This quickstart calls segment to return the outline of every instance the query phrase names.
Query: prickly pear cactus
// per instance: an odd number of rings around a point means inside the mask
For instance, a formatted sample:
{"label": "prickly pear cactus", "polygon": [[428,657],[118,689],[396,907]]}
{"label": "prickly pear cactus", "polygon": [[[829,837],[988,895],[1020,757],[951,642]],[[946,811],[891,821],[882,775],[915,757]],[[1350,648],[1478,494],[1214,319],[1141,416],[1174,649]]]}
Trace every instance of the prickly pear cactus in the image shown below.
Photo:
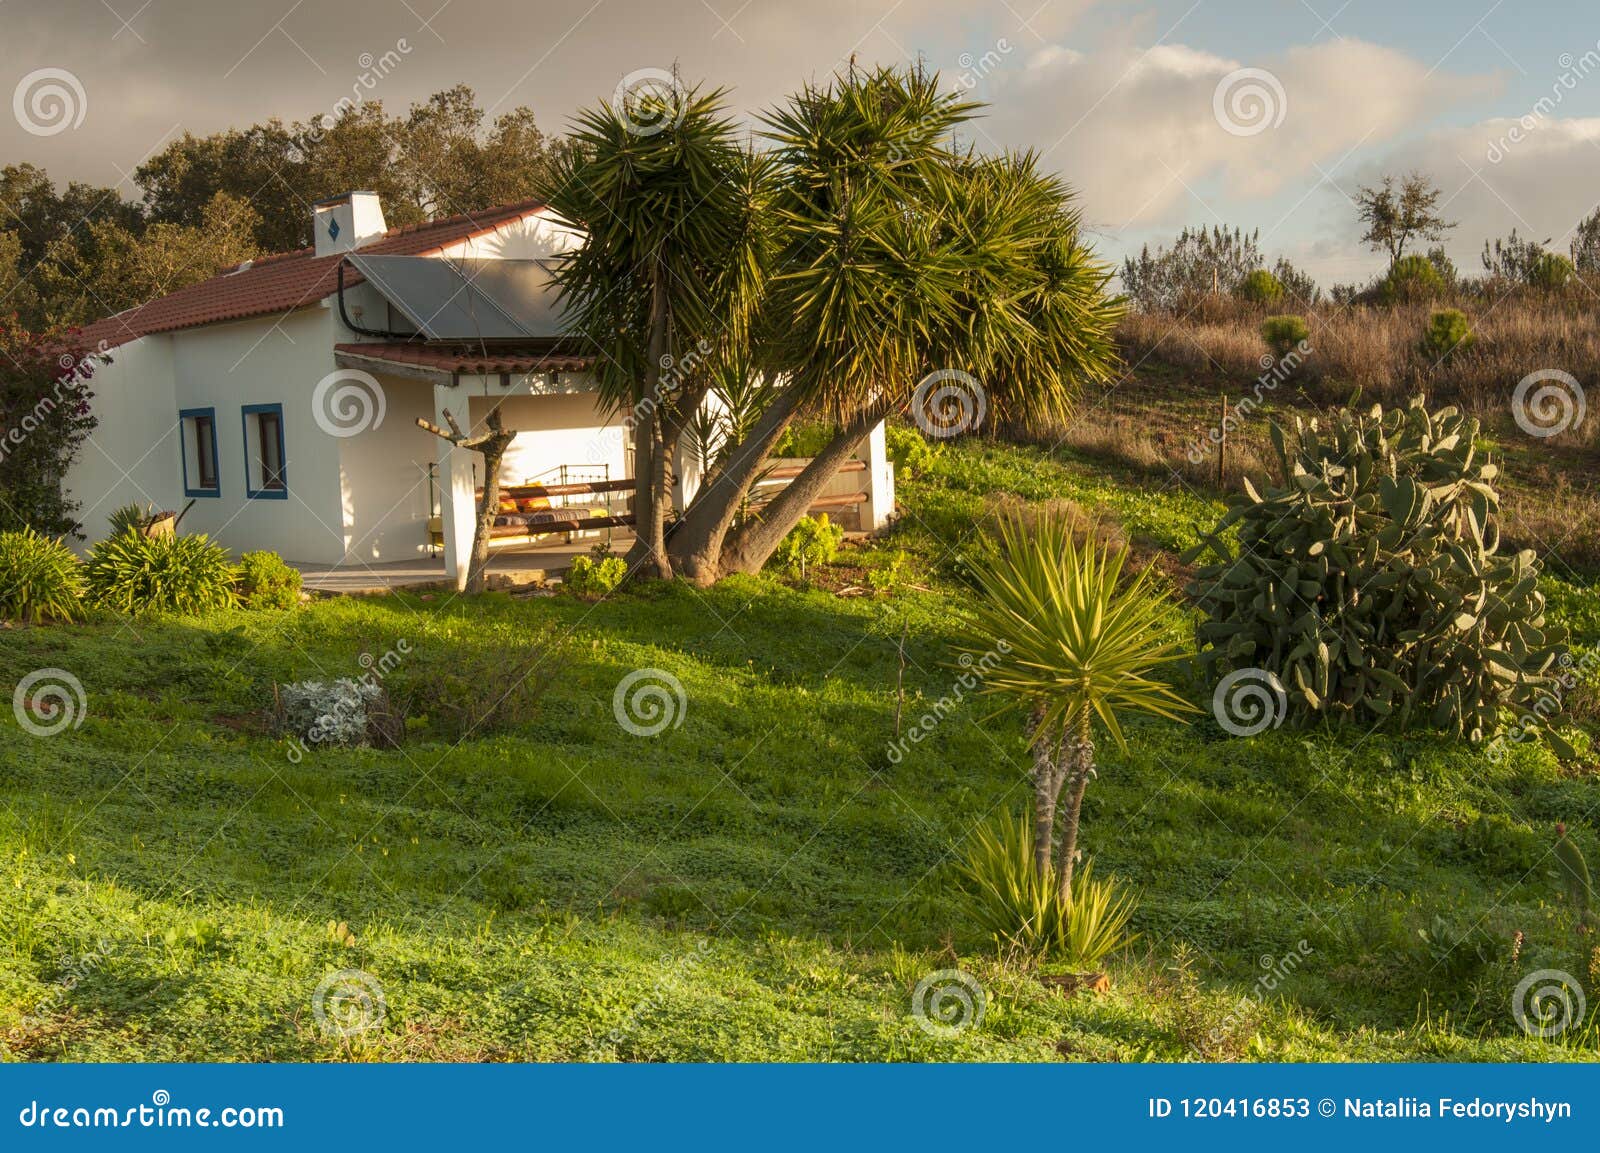
{"label": "prickly pear cactus", "polygon": [[1479,458],[1474,443],[1479,423],[1449,407],[1430,413],[1419,398],[1404,409],[1341,410],[1328,421],[1296,419],[1292,433],[1273,425],[1272,436],[1284,484],[1259,492],[1248,482],[1211,535],[1185,558],[1191,562],[1209,553],[1215,561],[1198,570],[1189,591],[1208,618],[1196,629],[1202,660],[1214,676],[1249,667],[1274,674],[1288,696],[1291,719],[1433,726],[1479,741],[1497,732],[1501,710],[1530,702],[1545,684],[1564,637],[1545,620],[1535,553],[1498,554],[1496,465]]}

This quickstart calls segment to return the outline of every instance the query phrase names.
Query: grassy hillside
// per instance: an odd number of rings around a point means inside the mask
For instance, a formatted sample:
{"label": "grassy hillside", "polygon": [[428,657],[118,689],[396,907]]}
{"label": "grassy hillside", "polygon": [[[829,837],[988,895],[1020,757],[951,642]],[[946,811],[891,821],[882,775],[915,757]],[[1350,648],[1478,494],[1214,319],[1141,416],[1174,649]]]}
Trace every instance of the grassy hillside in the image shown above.
{"label": "grassy hillside", "polygon": [[[1553,823],[1564,819],[1591,861],[1600,861],[1595,765],[1564,767],[1529,745],[1495,765],[1482,752],[1425,736],[1280,731],[1232,740],[1212,721],[1140,724],[1127,757],[1108,750],[1087,802],[1086,842],[1098,865],[1138,887],[1140,942],[1112,965],[1109,992],[1067,995],[963,925],[950,864],[973,825],[1003,807],[1021,811],[1027,792],[1021,724],[977,700],[956,700],[927,740],[892,756],[903,637],[906,726],[951,696],[967,598],[959,579],[975,518],[1001,501],[1073,500],[1166,567],[1220,506],[1189,487],[1044,450],[971,442],[944,449],[932,474],[904,486],[902,530],[798,587],[769,578],[733,580],[709,592],[666,586],[586,604],[567,597],[402,597],[326,600],[300,610],[0,632],[0,671],[10,684],[46,665],[70,671],[84,683],[88,713],[80,728],[33,738],[8,717],[0,754],[0,1041],[22,1059],[1112,1060],[1209,1058],[1541,1060],[1600,1056],[1595,1029],[1547,1042],[1525,1037],[1510,1013],[1517,980],[1540,967],[1596,977],[1552,875]],[[504,732],[453,742],[446,716],[416,716],[402,748],[299,752],[270,730],[273,684],[387,668],[394,683],[460,674],[492,685],[510,655],[560,636],[565,658],[538,708]],[[985,1020],[950,1040],[928,1035],[911,1016],[912,988],[929,973],[960,966],[985,989]],[[312,1014],[318,983],[348,969],[371,974],[386,1006],[382,1026],[344,1039],[327,1035]],[[680,722],[651,737],[626,732],[612,711],[618,681],[644,667],[671,674],[685,691]],[[1554,598],[1583,645],[1600,644],[1600,591],[1574,581]]]}

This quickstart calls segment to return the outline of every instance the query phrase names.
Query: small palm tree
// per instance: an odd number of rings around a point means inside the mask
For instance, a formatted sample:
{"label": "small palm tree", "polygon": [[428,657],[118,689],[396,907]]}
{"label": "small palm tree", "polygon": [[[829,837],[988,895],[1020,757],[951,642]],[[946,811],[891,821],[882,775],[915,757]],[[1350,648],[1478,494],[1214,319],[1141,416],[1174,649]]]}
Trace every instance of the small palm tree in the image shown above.
{"label": "small palm tree", "polygon": [[[1151,569],[1123,581],[1128,549],[1076,542],[1071,517],[1053,511],[1031,518],[1013,514],[1002,519],[988,551],[975,567],[981,594],[977,614],[987,654],[998,649],[1005,657],[988,672],[982,691],[1008,697],[1012,706],[1027,709],[1032,751],[1034,865],[1043,880],[1054,872],[1062,903],[1070,902],[1083,798],[1090,779],[1095,775],[1094,736],[1097,727],[1108,733],[1120,749],[1127,749],[1120,714],[1143,713],[1178,719],[1195,707],[1149,673],[1180,654],[1163,617],[1164,599],[1151,589]],[[1067,790],[1064,812],[1057,816],[1063,787]]]}

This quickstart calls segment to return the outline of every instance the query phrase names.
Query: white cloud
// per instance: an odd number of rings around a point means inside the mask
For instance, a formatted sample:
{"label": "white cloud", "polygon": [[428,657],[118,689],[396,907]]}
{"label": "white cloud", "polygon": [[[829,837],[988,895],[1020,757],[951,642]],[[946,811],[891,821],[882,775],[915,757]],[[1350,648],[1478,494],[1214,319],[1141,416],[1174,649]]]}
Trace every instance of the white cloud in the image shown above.
{"label": "white cloud", "polygon": [[[1151,48],[1033,54],[1023,69],[996,75],[988,133],[1001,142],[1045,148],[1044,160],[1079,188],[1089,220],[1111,229],[1209,219],[1207,200],[1261,200],[1303,185],[1308,188],[1351,153],[1391,139],[1456,102],[1492,87],[1490,79],[1433,72],[1399,51],[1366,42],[1348,39],[1294,48],[1262,61],[1239,61],[1174,43]],[[1246,66],[1266,70],[1252,94],[1241,91],[1231,109],[1237,126],[1252,127],[1251,116],[1265,116],[1268,127],[1252,134],[1228,131],[1212,108],[1220,82]]]}

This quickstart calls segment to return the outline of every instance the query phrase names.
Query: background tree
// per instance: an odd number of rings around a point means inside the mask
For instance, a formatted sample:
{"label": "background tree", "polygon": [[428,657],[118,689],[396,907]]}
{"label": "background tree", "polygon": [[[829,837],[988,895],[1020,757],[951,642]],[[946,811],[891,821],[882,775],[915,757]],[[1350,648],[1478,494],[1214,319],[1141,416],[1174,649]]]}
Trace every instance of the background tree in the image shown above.
{"label": "background tree", "polygon": [[287,125],[275,117],[247,128],[196,137],[188,133],[140,166],[134,175],[146,199],[148,220],[190,226],[200,225],[211,197],[219,190],[250,201],[261,215],[255,239],[265,252],[287,251],[310,243],[310,203],[358,187],[379,193],[389,225],[400,226],[530,198],[549,161],[568,146],[541,133],[529,108],[514,108],[488,124],[472,88],[459,84],[412,106],[404,115],[387,115],[380,100],[349,105],[329,115]]}
{"label": "background tree", "polygon": [[38,336],[16,325],[14,317],[0,321],[0,532],[28,527],[49,536],[77,533],[79,526],[75,515],[78,505],[66,497],[60,482],[97,422],[90,409],[93,362],[67,333],[58,330]]}
{"label": "background tree", "polygon": [[530,109],[514,108],[488,123],[471,89],[459,85],[415,105],[405,115],[389,116],[378,101],[347,105],[332,116],[289,124],[277,119],[203,136],[186,134],[146,161],[134,173],[141,200],[125,200],[117,190],[74,182],[59,191],[44,170],[29,164],[0,167],[0,307],[32,331],[84,323],[211,275],[220,267],[257,255],[302,248],[311,242],[311,202],[359,187],[379,192],[391,227],[531,198],[546,166],[572,146],[541,132]]}
{"label": "background tree", "polygon": [[1413,172],[1400,179],[1398,189],[1395,176],[1385,175],[1377,187],[1361,187],[1355,199],[1359,219],[1366,228],[1361,240],[1375,250],[1387,251],[1392,265],[1404,255],[1407,244],[1414,240],[1438,241],[1456,224],[1443,219],[1437,209],[1442,193],[1429,178],[1418,172]]}
{"label": "background tree", "polygon": [[1288,258],[1279,257],[1270,267],[1259,246],[1259,231],[1246,233],[1242,228],[1204,227],[1185,228],[1170,247],[1159,246],[1153,254],[1147,244],[1137,257],[1125,258],[1121,273],[1122,287],[1130,302],[1144,312],[1184,312],[1194,307],[1203,298],[1218,294],[1236,294],[1248,276],[1259,271],[1268,271],[1281,284],[1284,294],[1305,307],[1316,303],[1322,294],[1311,276],[1298,269]]}
{"label": "background tree", "polygon": [[1600,275],[1600,209],[1596,209],[1576,226],[1569,248],[1572,264],[1579,275],[1588,276]]}
{"label": "background tree", "polygon": [[94,220],[84,227],[82,240],[64,239],[52,247],[35,278],[44,294],[51,302],[51,320],[57,323],[84,324],[210,278],[224,269],[261,255],[253,234],[260,218],[249,203],[221,191],[208,203],[201,224],[192,227],[165,223],[152,224],[136,233],[111,220]]}

